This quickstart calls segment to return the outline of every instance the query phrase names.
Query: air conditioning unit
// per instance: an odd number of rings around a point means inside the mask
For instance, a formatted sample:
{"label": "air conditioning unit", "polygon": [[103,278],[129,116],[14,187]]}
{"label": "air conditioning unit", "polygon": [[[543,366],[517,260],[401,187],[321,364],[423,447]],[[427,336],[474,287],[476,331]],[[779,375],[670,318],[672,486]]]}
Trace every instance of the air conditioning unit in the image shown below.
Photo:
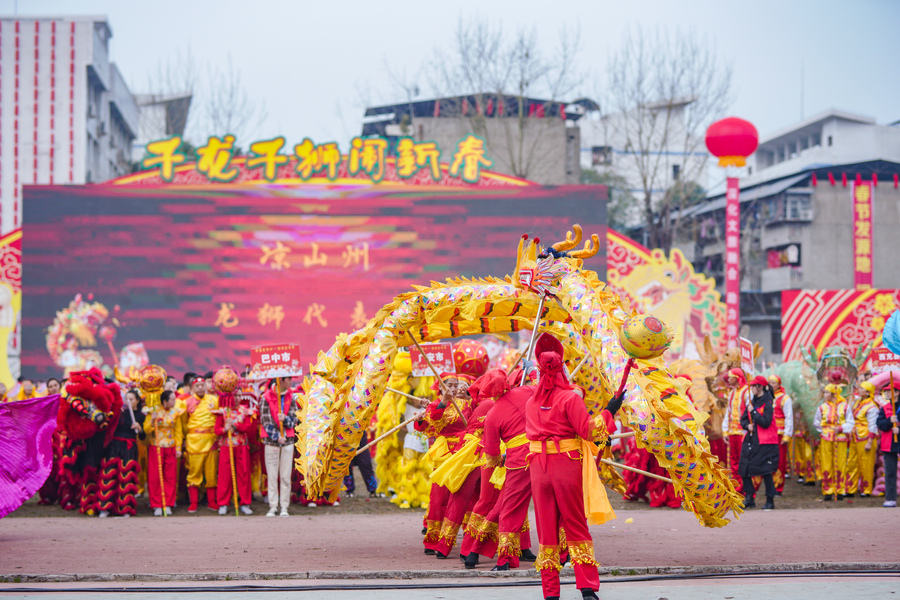
{"label": "air conditioning unit", "polygon": [[798,220],[805,221],[813,221],[813,212],[811,208],[806,208],[798,211]]}

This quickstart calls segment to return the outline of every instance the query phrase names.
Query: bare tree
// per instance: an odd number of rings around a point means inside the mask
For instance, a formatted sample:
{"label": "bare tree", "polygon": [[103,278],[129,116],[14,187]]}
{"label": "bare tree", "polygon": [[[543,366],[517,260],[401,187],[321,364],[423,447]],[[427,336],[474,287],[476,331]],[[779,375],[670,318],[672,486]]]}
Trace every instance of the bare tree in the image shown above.
{"label": "bare tree", "polygon": [[[499,24],[495,25],[483,19],[464,20],[459,19],[450,47],[439,47],[421,69],[433,94],[440,99],[440,116],[456,116],[460,135],[473,133],[483,138],[495,164],[493,169],[525,178],[532,177],[540,164],[547,159],[537,152],[546,136],[565,127],[563,99],[573,92],[583,79],[576,68],[580,45],[578,31],[561,31],[558,47],[551,52],[545,52],[534,29],[507,35]],[[414,77],[391,74],[391,80],[408,102],[420,88]],[[544,102],[536,112],[527,100],[540,97]]]}
{"label": "bare tree", "polygon": [[[707,168],[704,133],[709,124],[722,115],[731,102],[732,67],[720,59],[713,44],[693,33],[672,35],[661,31],[650,37],[638,28],[634,33],[627,33],[620,49],[611,56],[608,68],[608,83],[603,98],[603,118],[617,146],[625,151],[616,169],[630,180],[640,182],[639,200],[649,244],[669,251],[676,231],[680,228],[682,212],[696,196],[690,189]],[[673,175],[673,157],[678,157],[678,175]]]}
{"label": "bare tree", "polygon": [[267,112],[264,104],[258,105],[250,99],[241,82],[241,74],[233,65],[230,54],[227,61],[227,69],[210,69],[206,86],[205,106],[210,134],[220,136],[230,133],[235,135],[239,143],[249,141],[247,136],[252,135],[267,117]]}
{"label": "bare tree", "polygon": [[201,69],[189,50],[184,53],[180,53],[173,59],[159,62],[155,71],[148,76],[147,85],[148,93],[139,96],[143,133],[152,138],[179,135],[184,136],[187,150],[203,144],[211,136],[222,136],[229,133],[236,135],[239,144],[250,142],[249,138],[268,116],[264,104],[259,105],[251,100],[241,82],[241,74],[234,66],[229,54],[226,66],[215,68],[209,65]]}

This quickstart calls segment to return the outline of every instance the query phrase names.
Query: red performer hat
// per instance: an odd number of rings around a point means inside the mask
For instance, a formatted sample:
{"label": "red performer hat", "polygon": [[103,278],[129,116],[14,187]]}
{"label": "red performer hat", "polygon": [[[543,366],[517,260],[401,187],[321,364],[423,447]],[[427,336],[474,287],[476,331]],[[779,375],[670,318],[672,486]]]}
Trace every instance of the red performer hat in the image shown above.
{"label": "red performer hat", "polygon": [[491,369],[476,381],[469,389],[470,394],[475,395],[482,399],[494,399],[498,398],[507,392],[510,388],[506,373],[503,369]]}
{"label": "red performer hat", "polygon": [[749,383],[749,385],[757,385],[765,387],[769,385],[769,381],[765,377],[761,375],[756,375]]}
{"label": "red performer hat", "polygon": [[[440,381],[446,381],[450,379],[456,379],[467,382],[471,385],[476,381],[476,378],[470,375],[452,372],[443,372],[440,376]],[[431,387],[435,391],[439,391],[441,388],[439,381],[435,380]]]}
{"label": "red performer hat", "polygon": [[456,368],[458,374],[471,376],[474,379],[479,377],[485,374],[489,368],[490,360],[487,351],[483,345],[477,342],[470,340],[463,340],[454,345],[453,350],[453,355]]}

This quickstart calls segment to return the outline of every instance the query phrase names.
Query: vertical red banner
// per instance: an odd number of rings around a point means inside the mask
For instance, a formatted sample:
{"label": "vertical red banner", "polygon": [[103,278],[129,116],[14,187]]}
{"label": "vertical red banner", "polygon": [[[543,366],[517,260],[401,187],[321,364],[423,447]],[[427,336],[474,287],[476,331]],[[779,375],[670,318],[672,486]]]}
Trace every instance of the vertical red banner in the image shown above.
{"label": "vertical red banner", "polygon": [[740,328],[740,221],[739,182],[738,178],[727,177],[726,200],[725,236],[726,241],[725,250],[725,292],[726,314],[726,336],[728,347],[736,347]]}
{"label": "vertical red banner", "polygon": [[868,290],[873,288],[873,258],[872,254],[873,244],[873,237],[872,202],[874,186],[871,182],[853,183],[853,247],[854,285],[856,290]]}

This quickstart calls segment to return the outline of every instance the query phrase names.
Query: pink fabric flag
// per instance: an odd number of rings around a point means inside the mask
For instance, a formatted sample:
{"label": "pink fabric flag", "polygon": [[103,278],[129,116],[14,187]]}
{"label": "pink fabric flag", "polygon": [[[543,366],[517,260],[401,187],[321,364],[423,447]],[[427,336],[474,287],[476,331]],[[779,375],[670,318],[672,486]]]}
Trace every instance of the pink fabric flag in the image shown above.
{"label": "pink fabric flag", "polygon": [[56,427],[60,395],[16,401],[0,404],[0,518],[14,511],[39,490],[50,474],[53,460],[52,451],[52,435]]}

